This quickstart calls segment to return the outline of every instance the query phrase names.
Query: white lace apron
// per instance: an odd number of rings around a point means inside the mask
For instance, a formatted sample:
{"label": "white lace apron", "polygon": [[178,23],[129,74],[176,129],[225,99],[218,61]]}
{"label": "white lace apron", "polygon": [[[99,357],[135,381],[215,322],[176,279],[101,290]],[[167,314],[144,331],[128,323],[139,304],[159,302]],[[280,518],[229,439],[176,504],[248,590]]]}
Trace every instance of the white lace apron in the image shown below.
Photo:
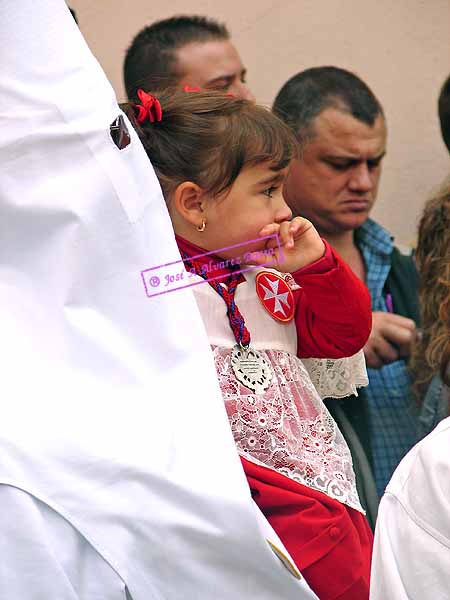
{"label": "white lace apron", "polygon": [[360,512],[364,512],[359,501],[349,448],[340,431],[322,401],[324,397],[343,397],[356,392],[356,387],[368,384],[364,358],[362,351],[352,357],[335,360],[329,359],[299,359],[297,355],[297,333],[294,321],[282,323],[272,318],[262,306],[255,292],[255,278],[258,272],[270,269],[256,269],[245,273],[246,282],[238,284],[235,299],[251,336],[251,347],[260,351],[271,365],[273,377],[270,387],[262,394],[256,394],[238,382],[231,367],[231,350],[236,343],[226,315],[226,305],[209,284],[204,283],[193,288],[212,348],[219,381],[232,430],[239,453],[252,462],[272,469],[302,484],[320,491]]}

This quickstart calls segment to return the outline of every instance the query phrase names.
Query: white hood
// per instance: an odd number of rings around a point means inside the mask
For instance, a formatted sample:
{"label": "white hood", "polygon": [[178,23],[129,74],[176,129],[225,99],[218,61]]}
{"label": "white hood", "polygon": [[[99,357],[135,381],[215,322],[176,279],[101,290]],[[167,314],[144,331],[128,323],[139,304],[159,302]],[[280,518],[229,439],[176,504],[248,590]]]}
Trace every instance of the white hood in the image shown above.
{"label": "white hood", "polygon": [[189,289],[148,299],[139,273],[144,269],[180,258],[159,185],[144,151],[128,123],[132,144],[120,152],[111,139],[108,127],[120,113],[114,93],[81,36],[63,0],[2,0],[0,4],[0,362],[1,368],[0,483],[21,488],[47,504],[78,529],[123,578],[134,600],[212,598],[253,598],[272,600],[314,597],[303,581],[295,579],[273,554],[264,538],[278,539],[265,521],[258,521],[230,433],[206,336],[194,299]]}

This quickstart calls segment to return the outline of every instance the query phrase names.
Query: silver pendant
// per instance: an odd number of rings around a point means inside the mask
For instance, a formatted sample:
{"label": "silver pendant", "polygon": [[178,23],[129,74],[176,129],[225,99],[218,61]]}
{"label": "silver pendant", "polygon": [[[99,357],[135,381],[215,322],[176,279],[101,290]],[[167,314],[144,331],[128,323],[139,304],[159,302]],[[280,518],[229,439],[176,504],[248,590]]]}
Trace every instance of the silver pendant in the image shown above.
{"label": "silver pendant", "polygon": [[263,393],[271,384],[273,374],[270,365],[260,352],[250,348],[246,348],[239,345],[235,345],[232,351],[231,358],[231,363],[236,379],[246,387],[256,393]]}

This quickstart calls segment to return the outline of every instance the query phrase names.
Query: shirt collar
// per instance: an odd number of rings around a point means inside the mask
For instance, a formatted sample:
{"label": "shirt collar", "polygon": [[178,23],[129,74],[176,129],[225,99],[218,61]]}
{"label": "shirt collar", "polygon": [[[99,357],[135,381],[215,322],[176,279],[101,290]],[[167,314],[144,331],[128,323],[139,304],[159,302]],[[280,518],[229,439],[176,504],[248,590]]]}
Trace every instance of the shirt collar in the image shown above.
{"label": "shirt collar", "polygon": [[379,254],[389,256],[392,252],[394,239],[388,231],[369,217],[362,226],[355,230],[355,240],[360,249],[365,247],[368,249]]}

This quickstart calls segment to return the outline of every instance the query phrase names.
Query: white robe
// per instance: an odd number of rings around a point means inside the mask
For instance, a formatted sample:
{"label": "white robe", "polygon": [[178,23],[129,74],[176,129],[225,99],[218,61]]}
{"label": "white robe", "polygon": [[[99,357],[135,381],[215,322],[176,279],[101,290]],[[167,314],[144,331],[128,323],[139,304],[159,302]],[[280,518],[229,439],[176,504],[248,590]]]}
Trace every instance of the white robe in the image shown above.
{"label": "white robe", "polygon": [[132,143],[120,152],[109,136],[109,126],[119,114],[115,96],[62,0],[1,0],[0,5],[0,393],[0,599],[11,600],[210,600],[256,598],[260,600],[314,599],[316,595],[281,562],[267,541],[285,549],[252,502],[231,436],[202,322],[190,289],[148,299],[140,275],[141,270],[179,258],[160,188],[146,155],[129,125]]}
{"label": "white robe", "polygon": [[401,462],[394,473],[380,504],[376,527],[371,582],[371,600],[448,600],[450,596],[450,417],[438,424],[437,428],[414,447]]}

